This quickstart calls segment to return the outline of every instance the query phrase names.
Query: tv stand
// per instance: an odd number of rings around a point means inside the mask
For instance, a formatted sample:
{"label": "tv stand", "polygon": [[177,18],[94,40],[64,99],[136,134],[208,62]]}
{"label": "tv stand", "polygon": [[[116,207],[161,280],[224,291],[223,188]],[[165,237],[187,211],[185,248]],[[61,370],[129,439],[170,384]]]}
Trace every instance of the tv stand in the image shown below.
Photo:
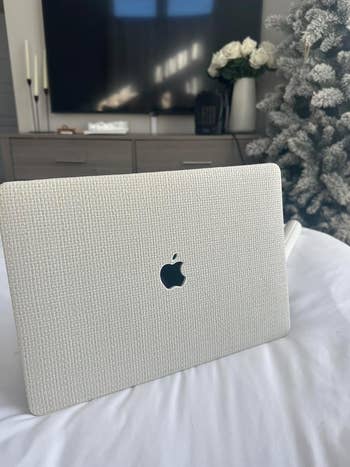
{"label": "tv stand", "polygon": [[[117,135],[69,135],[28,133],[1,136],[1,154],[5,181],[92,175],[116,174],[187,169],[236,165],[242,164],[240,154],[244,154],[246,144],[257,136],[253,134],[227,135],[169,135],[130,134],[121,136]],[[237,147],[238,143],[240,147],[240,152]]]}

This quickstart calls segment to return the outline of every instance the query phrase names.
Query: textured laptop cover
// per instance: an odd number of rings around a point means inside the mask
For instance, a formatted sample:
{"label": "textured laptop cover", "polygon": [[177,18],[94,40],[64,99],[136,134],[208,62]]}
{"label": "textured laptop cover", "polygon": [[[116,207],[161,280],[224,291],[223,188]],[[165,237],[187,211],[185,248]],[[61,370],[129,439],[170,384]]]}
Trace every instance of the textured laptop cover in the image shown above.
{"label": "textured laptop cover", "polygon": [[35,414],[43,414],[176,372],[285,335],[289,328],[289,318],[279,169],[274,164],[252,166],[141,174],[46,180],[6,183],[0,187],[1,230],[30,411]]}

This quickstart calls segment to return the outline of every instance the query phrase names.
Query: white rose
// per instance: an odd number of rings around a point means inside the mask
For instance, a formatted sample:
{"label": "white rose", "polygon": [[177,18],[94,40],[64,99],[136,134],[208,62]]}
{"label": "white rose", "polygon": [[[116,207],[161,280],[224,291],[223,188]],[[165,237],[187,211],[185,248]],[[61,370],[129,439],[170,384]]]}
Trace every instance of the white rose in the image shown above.
{"label": "white rose", "polygon": [[219,73],[215,65],[212,63],[208,69],[208,71],[207,69],[209,75],[213,78],[215,78],[219,76]]}
{"label": "white rose", "polygon": [[220,52],[226,57],[230,60],[241,58],[242,54],[241,53],[241,46],[240,42],[236,41],[234,41],[227,44],[222,48]]}
{"label": "white rose", "polygon": [[259,69],[263,66],[266,65],[269,59],[269,55],[267,53],[263,48],[260,48],[252,52],[250,59],[250,65],[255,69]]}
{"label": "white rose", "polygon": [[228,58],[220,51],[218,52],[214,53],[212,59],[212,65],[213,65],[218,69],[225,67],[228,61]]}
{"label": "white rose", "polygon": [[260,48],[261,48],[267,52],[269,58],[267,62],[268,67],[271,68],[275,68],[276,66],[276,59],[277,49],[275,45],[270,42],[266,41],[265,41],[261,43]]}
{"label": "white rose", "polygon": [[241,47],[241,51],[243,56],[246,57],[252,54],[252,52],[256,50],[257,44],[258,43],[249,37],[247,37],[242,43]]}

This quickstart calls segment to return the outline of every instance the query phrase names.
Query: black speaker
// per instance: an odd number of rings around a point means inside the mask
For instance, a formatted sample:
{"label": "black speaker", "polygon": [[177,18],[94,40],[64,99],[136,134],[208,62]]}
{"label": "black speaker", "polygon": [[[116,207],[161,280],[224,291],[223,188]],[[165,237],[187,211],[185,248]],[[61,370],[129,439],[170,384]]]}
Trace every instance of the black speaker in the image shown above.
{"label": "black speaker", "polygon": [[221,134],[225,132],[226,112],[226,101],[225,96],[217,92],[202,91],[197,97],[195,101],[195,124],[196,134],[206,135],[207,134]]}

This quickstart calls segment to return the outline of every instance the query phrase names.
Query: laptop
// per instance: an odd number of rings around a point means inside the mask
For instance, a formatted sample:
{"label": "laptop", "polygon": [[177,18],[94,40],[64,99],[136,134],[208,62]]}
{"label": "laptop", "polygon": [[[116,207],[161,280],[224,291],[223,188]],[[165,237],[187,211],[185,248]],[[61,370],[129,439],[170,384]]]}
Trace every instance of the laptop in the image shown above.
{"label": "laptop", "polygon": [[280,170],[273,164],[154,173],[12,182],[3,184],[0,189],[0,213],[1,233],[21,355],[29,409],[33,414],[41,415],[177,372],[287,335],[290,324],[285,259]]}

